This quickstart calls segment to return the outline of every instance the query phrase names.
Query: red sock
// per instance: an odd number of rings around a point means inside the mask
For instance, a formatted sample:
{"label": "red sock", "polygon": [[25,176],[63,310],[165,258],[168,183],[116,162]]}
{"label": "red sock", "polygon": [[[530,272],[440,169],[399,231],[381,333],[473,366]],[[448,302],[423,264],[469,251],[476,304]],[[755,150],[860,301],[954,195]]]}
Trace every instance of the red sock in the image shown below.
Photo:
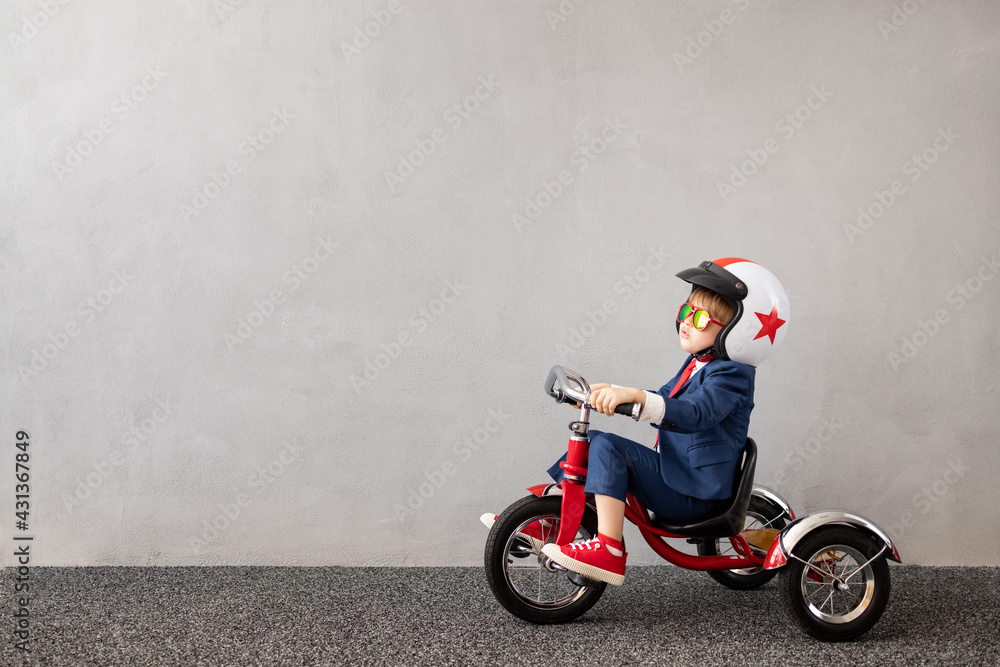
{"label": "red sock", "polygon": [[624,546],[623,542],[614,539],[602,533],[598,532],[598,539],[606,546],[619,552],[617,554],[609,550],[609,552],[616,556],[620,556],[624,554]]}

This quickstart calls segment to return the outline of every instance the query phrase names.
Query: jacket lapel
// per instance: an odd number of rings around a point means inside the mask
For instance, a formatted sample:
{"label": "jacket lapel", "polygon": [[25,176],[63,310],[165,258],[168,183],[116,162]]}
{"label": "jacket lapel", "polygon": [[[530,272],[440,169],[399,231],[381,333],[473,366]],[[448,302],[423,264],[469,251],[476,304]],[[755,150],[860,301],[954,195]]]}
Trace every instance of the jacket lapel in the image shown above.
{"label": "jacket lapel", "polygon": [[[694,386],[700,385],[703,379],[707,366],[707,364],[691,376],[688,380],[674,396],[675,398],[685,393],[689,389]],[[690,359],[694,356],[689,356],[685,363],[685,366],[690,363]]]}

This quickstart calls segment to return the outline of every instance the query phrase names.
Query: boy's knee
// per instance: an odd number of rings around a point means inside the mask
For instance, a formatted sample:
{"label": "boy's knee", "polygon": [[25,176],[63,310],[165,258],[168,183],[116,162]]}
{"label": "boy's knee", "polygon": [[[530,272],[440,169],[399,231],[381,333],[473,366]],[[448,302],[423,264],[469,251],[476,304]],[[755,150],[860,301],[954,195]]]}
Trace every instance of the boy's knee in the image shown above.
{"label": "boy's knee", "polygon": [[615,449],[615,445],[613,437],[608,434],[601,432],[597,432],[591,431],[590,456],[593,456],[596,452],[601,451],[611,450]]}
{"label": "boy's knee", "polygon": [[627,472],[628,467],[626,454],[619,445],[618,439],[609,434],[601,434],[592,438],[588,458],[592,461],[601,461],[612,473],[621,474]]}

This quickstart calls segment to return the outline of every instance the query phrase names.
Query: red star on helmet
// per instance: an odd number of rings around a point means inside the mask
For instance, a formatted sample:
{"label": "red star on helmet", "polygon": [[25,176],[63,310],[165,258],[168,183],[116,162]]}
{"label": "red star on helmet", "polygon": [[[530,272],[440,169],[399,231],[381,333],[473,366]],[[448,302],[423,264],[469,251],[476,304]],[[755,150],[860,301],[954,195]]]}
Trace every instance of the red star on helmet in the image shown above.
{"label": "red star on helmet", "polygon": [[777,314],[777,303],[772,305],[770,314],[755,313],[762,325],[761,329],[754,338],[754,340],[758,339],[766,335],[768,336],[772,345],[773,345],[776,333],[779,328],[787,322],[779,318]]}

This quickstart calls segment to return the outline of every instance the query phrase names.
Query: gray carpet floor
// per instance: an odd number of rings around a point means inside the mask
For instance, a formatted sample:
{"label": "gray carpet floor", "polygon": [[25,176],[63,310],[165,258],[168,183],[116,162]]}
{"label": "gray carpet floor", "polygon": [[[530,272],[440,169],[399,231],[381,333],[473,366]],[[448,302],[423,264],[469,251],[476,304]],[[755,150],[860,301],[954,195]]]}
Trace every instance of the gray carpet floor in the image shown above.
{"label": "gray carpet floor", "polygon": [[823,644],[804,636],[784,617],[775,580],[755,592],[729,591],[702,574],[666,566],[630,568],[625,586],[609,589],[594,608],[571,624],[538,627],[513,618],[493,599],[481,568],[298,568],[244,567],[196,568],[32,568],[30,659],[15,651],[10,600],[13,589],[12,569],[3,570],[4,608],[0,664],[91,665],[573,665],[1000,665],[1000,568],[952,568],[892,567],[893,594],[881,622],[853,644]]}

